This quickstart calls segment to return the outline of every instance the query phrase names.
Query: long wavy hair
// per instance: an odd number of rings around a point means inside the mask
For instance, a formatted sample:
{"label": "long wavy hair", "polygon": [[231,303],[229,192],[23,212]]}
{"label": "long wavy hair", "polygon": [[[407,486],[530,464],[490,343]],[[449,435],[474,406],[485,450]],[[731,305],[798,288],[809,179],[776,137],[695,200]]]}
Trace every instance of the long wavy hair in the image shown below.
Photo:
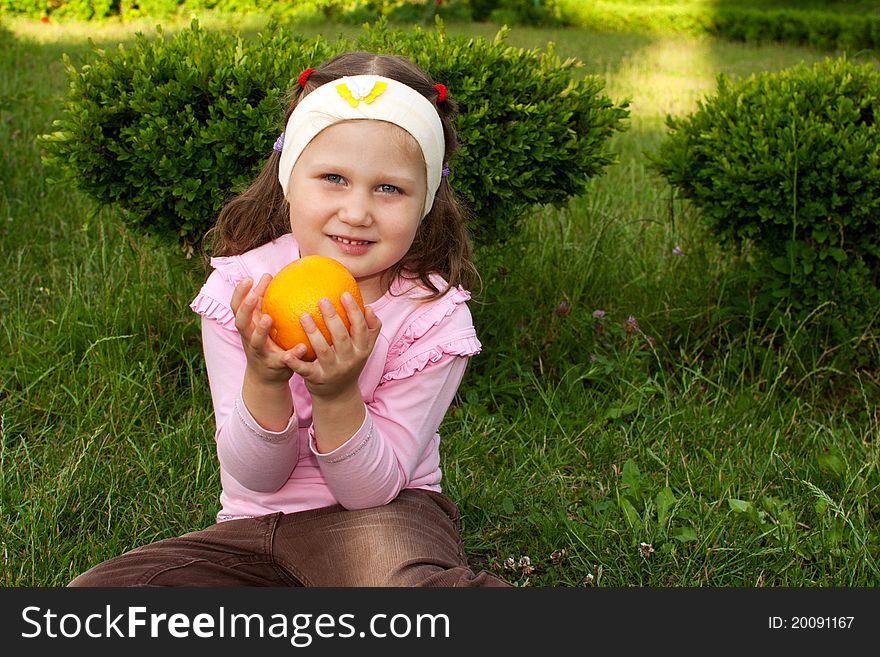
{"label": "long wavy hair", "polygon": [[[470,236],[466,226],[464,209],[444,175],[436,195],[432,209],[421,221],[412,245],[406,255],[386,272],[384,282],[386,287],[399,276],[418,279],[429,292],[427,299],[440,297],[457,284],[468,288],[477,279]],[[280,153],[272,149],[264,166],[254,181],[224,206],[206,237],[209,256],[239,255],[290,232],[290,209],[277,178]],[[459,107],[449,95],[441,103],[431,80],[420,68],[405,58],[359,51],[348,51],[321,63],[309,77],[304,87],[296,85],[290,90],[288,107],[283,117],[284,126],[302,98],[319,86],[345,76],[368,74],[391,78],[409,86],[427,98],[436,108],[442,123],[445,143],[444,162],[449,162],[457,150],[458,142],[454,122]],[[445,289],[439,289],[430,278],[430,274],[439,274],[449,283]]]}

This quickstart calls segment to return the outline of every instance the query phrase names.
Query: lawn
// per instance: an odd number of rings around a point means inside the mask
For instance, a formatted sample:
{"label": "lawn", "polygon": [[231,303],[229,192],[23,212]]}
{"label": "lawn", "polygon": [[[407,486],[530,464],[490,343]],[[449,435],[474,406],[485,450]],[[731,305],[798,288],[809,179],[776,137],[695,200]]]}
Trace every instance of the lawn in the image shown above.
{"label": "lawn", "polygon": [[[545,48],[551,40],[560,55],[583,61],[582,73],[603,76],[610,97],[631,100],[629,129],[613,139],[620,160],[563,210],[544,209],[507,245],[477,253],[482,285],[471,308],[485,350],[472,362],[455,405],[441,429],[445,492],[462,508],[465,545],[473,560],[523,586],[878,586],[878,549],[880,410],[880,369],[844,373],[824,368],[823,353],[771,348],[735,300],[741,289],[737,254],[721,248],[702,230],[695,213],[647,168],[645,155],[663,140],[665,116],[687,114],[713,89],[718,72],[736,77],[822,59],[829,53],[797,47],[722,42],[704,38],[516,27],[506,37],[512,46]],[[77,62],[91,40],[108,48],[154,23],[47,24],[16,18],[0,34],[0,146],[3,150],[0,210],[4,280],[0,290],[0,515],[4,586],[60,586],[94,563],[137,545],[204,526],[214,520],[219,492],[210,398],[201,355],[198,319],[187,307],[205,274],[198,258],[187,260],[176,249],[125,231],[117,209],[100,206],[68,186],[53,184],[41,164],[35,136],[50,130],[67,90],[61,53]],[[449,25],[448,33],[493,38],[494,25]],[[311,25],[298,28],[310,34],[354,34],[357,26]],[[214,29],[229,29],[232,20],[210,15],[202,23]],[[260,29],[262,18],[235,22],[245,33]]]}

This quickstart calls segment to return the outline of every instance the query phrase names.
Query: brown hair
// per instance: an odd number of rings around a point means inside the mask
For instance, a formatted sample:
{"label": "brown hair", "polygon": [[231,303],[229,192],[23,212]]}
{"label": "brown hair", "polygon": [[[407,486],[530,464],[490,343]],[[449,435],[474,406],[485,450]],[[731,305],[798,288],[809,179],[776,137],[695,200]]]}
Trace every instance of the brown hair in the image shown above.
{"label": "brown hair", "polygon": [[[460,284],[468,288],[477,276],[472,260],[472,248],[465,222],[464,211],[444,175],[436,195],[432,209],[421,221],[411,248],[399,262],[387,271],[386,285],[398,276],[414,276],[432,292],[428,298],[441,297],[449,288],[440,291],[431,281],[428,275],[438,273],[453,287]],[[280,153],[273,150],[263,168],[250,186],[229,201],[221,211],[214,226],[206,236],[211,256],[239,255],[290,232],[289,206],[277,178]],[[443,128],[445,144],[444,162],[449,162],[459,146],[453,122],[459,110],[450,97],[438,103],[438,92],[429,78],[420,68],[405,58],[358,51],[349,51],[336,56],[319,65],[309,77],[303,89],[297,83],[289,94],[290,103],[283,119],[284,126],[301,99],[319,86],[345,76],[365,74],[379,75],[399,81],[424,95],[437,109]]]}

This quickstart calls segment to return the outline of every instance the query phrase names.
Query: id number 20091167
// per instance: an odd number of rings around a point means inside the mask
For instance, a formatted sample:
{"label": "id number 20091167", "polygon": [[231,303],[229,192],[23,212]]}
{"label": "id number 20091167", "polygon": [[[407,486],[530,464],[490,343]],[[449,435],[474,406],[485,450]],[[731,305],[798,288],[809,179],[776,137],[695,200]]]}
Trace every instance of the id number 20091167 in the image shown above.
{"label": "id number 20091167", "polygon": [[778,616],[768,616],[768,628],[774,630],[792,630],[851,629],[854,622],[854,616],[792,616],[785,618]]}

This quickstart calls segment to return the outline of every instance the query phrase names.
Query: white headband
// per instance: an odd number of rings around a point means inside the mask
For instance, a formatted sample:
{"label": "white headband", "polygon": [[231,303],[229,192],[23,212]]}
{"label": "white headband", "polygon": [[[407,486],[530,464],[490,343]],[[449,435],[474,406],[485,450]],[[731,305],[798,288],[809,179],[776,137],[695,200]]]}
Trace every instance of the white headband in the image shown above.
{"label": "white headband", "polygon": [[301,100],[287,122],[279,164],[278,178],[285,196],[288,192],[289,180],[296,161],[309,143],[324,129],[340,121],[368,119],[384,121],[397,125],[409,133],[419,145],[426,163],[427,186],[424,210],[425,215],[430,211],[442,177],[445,143],[442,125],[437,110],[427,98],[407,85],[388,78],[371,75],[358,75],[338,79],[320,86]]}

